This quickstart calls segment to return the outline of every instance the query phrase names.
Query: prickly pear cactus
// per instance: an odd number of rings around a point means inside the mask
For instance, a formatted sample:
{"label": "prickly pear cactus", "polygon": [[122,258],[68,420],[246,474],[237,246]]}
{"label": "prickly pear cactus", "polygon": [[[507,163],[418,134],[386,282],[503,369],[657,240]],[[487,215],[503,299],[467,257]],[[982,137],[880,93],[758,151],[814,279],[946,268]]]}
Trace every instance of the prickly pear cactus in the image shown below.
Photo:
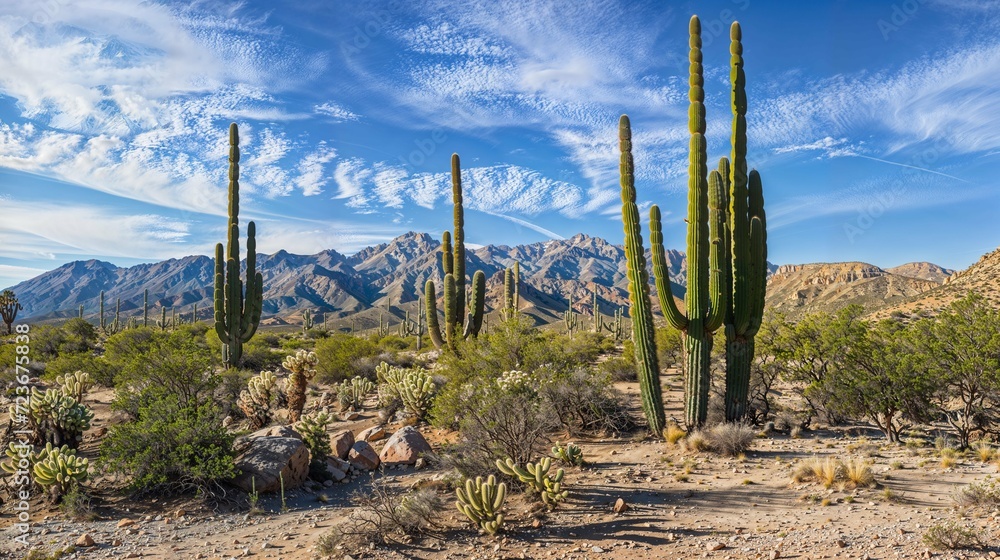
{"label": "prickly pear cactus", "polygon": [[315,375],[318,359],[315,353],[300,349],[295,355],[289,356],[283,361],[282,365],[291,372],[287,386],[289,418],[291,422],[299,422],[305,403],[306,397],[305,393],[308,384]]}
{"label": "prickly pear cactus", "polygon": [[496,465],[501,472],[517,479],[537,492],[545,505],[552,510],[557,504],[568,496],[568,491],[562,489],[562,482],[564,475],[563,469],[559,469],[553,477],[548,475],[551,465],[551,458],[541,458],[537,463],[527,463],[522,468],[509,458],[504,461],[497,460]]}
{"label": "prickly pear cactus", "polygon": [[467,479],[465,483],[465,487],[456,489],[458,510],[468,517],[472,522],[488,534],[493,535],[499,531],[504,521],[504,516],[500,511],[506,496],[506,485],[502,483],[497,484],[495,476],[491,475],[484,481],[481,477],[476,477],[475,481]]}

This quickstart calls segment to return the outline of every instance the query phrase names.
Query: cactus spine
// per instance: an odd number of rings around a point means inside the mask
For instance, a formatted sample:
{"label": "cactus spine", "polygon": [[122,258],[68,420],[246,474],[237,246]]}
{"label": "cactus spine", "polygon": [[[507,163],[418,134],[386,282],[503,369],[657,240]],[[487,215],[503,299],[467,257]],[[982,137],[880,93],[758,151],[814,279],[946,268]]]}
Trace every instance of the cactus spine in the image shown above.
{"label": "cactus spine", "polygon": [[727,254],[732,256],[724,261],[723,273],[725,288],[730,295],[724,318],[726,341],[726,375],[725,412],[727,421],[739,421],[744,418],[747,406],[751,364],[754,353],[754,338],[761,324],[766,290],[767,263],[766,224],[761,179],[756,169],[747,173],[746,151],[747,147],[746,120],[747,101],[743,63],[742,33],[738,21],[731,25],[730,63],[732,120],[731,163],[724,158],[720,161],[719,172],[726,181],[728,189],[728,230],[722,241]]}
{"label": "cactus spine", "polygon": [[223,344],[222,349],[223,362],[229,367],[237,366],[242,355],[243,344],[249,341],[258,328],[262,309],[263,282],[261,273],[256,271],[256,256],[255,223],[249,221],[247,231],[247,272],[246,291],[240,276],[240,255],[238,217],[239,213],[239,140],[237,124],[231,123],[229,130],[229,207],[228,236],[224,255],[222,242],[216,245],[214,300],[215,329]]}
{"label": "cactus spine", "polygon": [[630,308],[642,407],[651,431],[656,434],[661,433],[665,425],[658,359],[656,353],[646,260],[642,241],[640,220],[636,201],[633,160],[631,152],[631,132],[628,116],[622,115],[619,126],[622,215],[625,237],[625,247]]}
{"label": "cactus spine", "polygon": [[457,352],[457,337],[477,337],[482,325],[482,318],[485,308],[485,274],[480,281],[477,274],[473,276],[473,289],[467,323],[466,317],[464,219],[460,163],[458,154],[453,154],[451,158],[454,232],[444,231],[442,238],[442,266],[444,281],[445,334],[441,335],[437,319],[436,302],[433,283],[429,280],[425,287],[425,294],[428,300],[427,313],[428,328],[435,346],[441,348],[446,344],[452,352]]}

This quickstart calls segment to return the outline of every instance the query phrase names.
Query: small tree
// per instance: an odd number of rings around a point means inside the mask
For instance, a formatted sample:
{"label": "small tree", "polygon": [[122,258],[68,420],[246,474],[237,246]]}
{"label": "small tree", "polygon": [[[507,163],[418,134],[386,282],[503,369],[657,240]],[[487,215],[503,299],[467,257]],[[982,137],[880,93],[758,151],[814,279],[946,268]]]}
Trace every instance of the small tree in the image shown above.
{"label": "small tree", "polygon": [[12,334],[12,325],[16,318],[17,312],[23,308],[19,302],[14,292],[10,290],[4,290],[0,295],[0,316],[6,325],[8,335]]}
{"label": "small tree", "polygon": [[862,321],[857,324],[862,327],[855,337],[844,341],[846,367],[838,368],[826,383],[831,395],[829,407],[848,416],[867,417],[886,435],[890,442],[899,443],[901,431],[907,426],[907,422],[920,421],[929,418],[935,384],[933,377],[922,368],[921,357],[917,351],[910,332],[901,324],[893,321],[883,321],[872,327]]}
{"label": "small tree", "polygon": [[925,319],[914,324],[914,335],[925,359],[926,369],[939,381],[936,385],[935,397],[948,422],[956,432],[961,448],[968,448],[973,432],[989,428],[996,420],[1000,403],[1000,313],[988,305],[980,295],[973,293],[962,299],[956,301],[934,321]]}

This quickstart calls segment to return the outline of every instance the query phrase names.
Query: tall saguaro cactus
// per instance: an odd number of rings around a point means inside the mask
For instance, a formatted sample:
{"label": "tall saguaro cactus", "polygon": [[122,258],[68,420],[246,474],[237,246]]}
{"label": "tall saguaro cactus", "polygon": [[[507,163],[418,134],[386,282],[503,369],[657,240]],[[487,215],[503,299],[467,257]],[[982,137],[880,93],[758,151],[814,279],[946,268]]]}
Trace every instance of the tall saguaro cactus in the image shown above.
{"label": "tall saguaro cactus", "polygon": [[222,242],[216,245],[214,299],[215,329],[222,342],[223,362],[230,367],[237,366],[242,355],[242,346],[251,339],[258,327],[261,315],[263,289],[262,274],[256,271],[255,225],[253,221],[247,224],[247,272],[246,291],[240,276],[240,257],[238,220],[239,208],[239,141],[237,124],[231,123],[229,130],[229,222],[227,243],[224,255]]}
{"label": "tall saguaro cactus", "polygon": [[442,238],[442,269],[444,276],[444,297],[445,331],[442,337],[437,315],[435,286],[430,279],[425,285],[426,309],[428,329],[432,341],[438,349],[447,345],[450,350],[457,351],[456,341],[460,337],[477,337],[481,328],[485,307],[485,275],[479,270],[473,277],[472,293],[467,314],[466,307],[464,221],[460,161],[458,154],[453,154],[451,158],[454,232],[444,231]]}
{"label": "tall saguaro cactus", "polygon": [[650,428],[656,434],[662,433],[665,423],[658,360],[656,351],[649,288],[649,281],[641,233],[641,225],[636,200],[636,193],[634,185],[634,168],[631,150],[631,132],[629,118],[623,114],[619,124],[621,193],[629,299],[638,376],[643,410]]}
{"label": "tall saguaro cactus", "polygon": [[727,421],[738,421],[744,418],[747,406],[751,364],[754,352],[754,338],[761,324],[765,297],[767,272],[766,221],[761,180],[758,171],[751,170],[748,177],[746,156],[747,146],[746,119],[747,101],[743,63],[742,33],[738,22],[733,22],[730,33],[732,128],[732,165],[724,158],[720,161],[719,172],[727,180],[728,194],[728,230],[722,240],[725,250],[731,257],[724,262],[723,276],[726,290],[730,295],[724,318],[726,341],[726,376],[725,409]]}

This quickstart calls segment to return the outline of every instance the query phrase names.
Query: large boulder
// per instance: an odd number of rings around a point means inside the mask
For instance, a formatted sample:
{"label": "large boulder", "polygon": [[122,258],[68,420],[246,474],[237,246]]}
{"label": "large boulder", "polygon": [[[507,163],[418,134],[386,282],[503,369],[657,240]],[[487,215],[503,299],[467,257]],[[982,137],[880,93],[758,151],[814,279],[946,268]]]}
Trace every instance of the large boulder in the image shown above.
{"label": "large boulder", "polygon": [[421,453],[431,452],[431,447],[419,431],[411,426],[406,426],[396,432],[388,439],[383,448],[380,455],[381,462],[386,465],[414,465]]}
{"label": "large boulder", "polygon": [[351,430],[344,430],[331,436],[330,442],[333,455],[341,459],[346,459],[351,449],[355,442],[355,438]]}
{"label": "large boulder", "polygon": [[357,468],[364,470],[374,470],[379,466],[380,460],[378,455],[370,444],[364,441],[357,441],[354,445],[349,453],[348,458],[349,462]]}
{"label": "large boulder", "polygon": [[247,492],[255,488],[258,493],[279,492],[283,480],[285,490],[299,487],[307,480],[309,472],[310,454],[307,446],[299,439],[291,437],[273,437],[268,436],[249,439],[240,452],[235,461],[236,466],[240,473],[233,481],[235,485]]}
{"label": "large boulder", "polygon": [[374,442],[386,438],[386,433],[384,427],[379,425],[368,428],[359,433],[356,439],[359,441]]}

